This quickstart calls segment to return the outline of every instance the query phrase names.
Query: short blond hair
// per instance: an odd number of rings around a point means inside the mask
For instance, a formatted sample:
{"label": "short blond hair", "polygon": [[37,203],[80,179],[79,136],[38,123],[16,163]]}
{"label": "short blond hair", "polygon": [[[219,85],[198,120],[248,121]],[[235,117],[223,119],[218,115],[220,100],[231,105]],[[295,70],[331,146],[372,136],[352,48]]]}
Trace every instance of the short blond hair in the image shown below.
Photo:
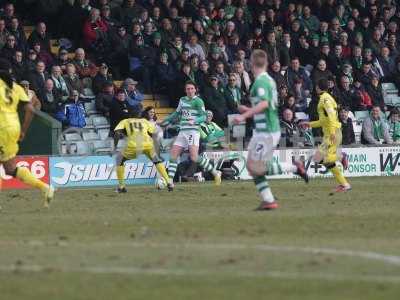
{"label": "short blond hair", "polygon": [[258,49],[257,49],[253,51],[251,55],[251,62],[255,67],[260,68],[264,68],[268,66],[268,59],[267,54],[264,50]]}

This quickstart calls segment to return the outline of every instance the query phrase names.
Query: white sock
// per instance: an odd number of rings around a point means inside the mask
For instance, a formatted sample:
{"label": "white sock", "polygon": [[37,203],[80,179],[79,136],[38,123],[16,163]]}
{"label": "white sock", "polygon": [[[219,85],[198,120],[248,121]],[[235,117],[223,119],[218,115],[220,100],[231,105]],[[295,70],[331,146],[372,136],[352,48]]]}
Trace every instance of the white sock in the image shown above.
{"label": "white sock", "polygon": [[260,195],[262,199],[263,202],[271,203],[275,201],[275,200],[270,188],[269,187],[264,189],[260,192]]}

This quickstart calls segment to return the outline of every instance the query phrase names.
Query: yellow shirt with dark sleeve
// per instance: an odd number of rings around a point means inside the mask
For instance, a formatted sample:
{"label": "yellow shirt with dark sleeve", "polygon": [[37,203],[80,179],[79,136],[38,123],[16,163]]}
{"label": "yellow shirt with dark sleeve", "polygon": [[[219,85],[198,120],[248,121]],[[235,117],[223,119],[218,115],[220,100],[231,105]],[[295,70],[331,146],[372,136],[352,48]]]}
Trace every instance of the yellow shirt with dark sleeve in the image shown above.
{"label": "yellow shirt with dark sleeve", "polygon": [[121,121],[115,128],[114,131],[123,130],[127,137],[127,147],[131,148],[140,149],[149,149],[153,147],[153,140],[151,135],[156,131],[155,125],[147,120],[142,118],[143,119],[134,118],[130,118]]}
{"label": "yellow shirt with dark sleeve", "polygon": [[338,131],[336,130],[341,128],[341,124],[338,118],[338,111],[337,104],[334,98],[327,92],[323,92],[319,97],[319,101],[317,109],[319,120],[310,122],[310,126],[313,128],[322,127],[323,132],[324,136],[329,136],[334,134]]}

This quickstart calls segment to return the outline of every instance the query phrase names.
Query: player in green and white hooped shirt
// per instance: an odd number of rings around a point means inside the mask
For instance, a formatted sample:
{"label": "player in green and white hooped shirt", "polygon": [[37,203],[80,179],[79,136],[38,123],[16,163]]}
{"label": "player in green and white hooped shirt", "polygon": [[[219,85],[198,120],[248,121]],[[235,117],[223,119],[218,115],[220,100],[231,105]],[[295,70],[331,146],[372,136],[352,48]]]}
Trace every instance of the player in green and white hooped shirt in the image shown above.
{"label": "player in green and white hooped shirt", "polygon": [[255,50],[252,54],[250,59],[252,72],[255,79],[250,91],[251,108],[242,105],[238,107],[241,114],[234,118],[234,122],[238,124],[243,122],[247,119],[253,117],[255,128],[253,135],[248,146],[247,168],[250,174],[253,176],[256,187],[262,199],[261,203],[258,209],[263,210],[267,210],[274,209],[278,207],[277,203],[269,187],[266,176],[280,174],[290,172],[297,174],[308,182],[308,178],[302,162],[295,162],[295,164],[278,162],[273,161],[273,151],[279,142],[280,136],[280,129],[278,113],[277,92],[275,81],[269,76],[266,70],[268,66],[267,55],[263,50]]}
{"label": "player in green and white hooped shirt", "polygon": [[178,120],[180,130],[178,135],[175,140],[170,152],[170,158],[168,172],[171,181],[172,183],[177,169],[177,160],[185,148],[189,148],[189,153],[192,165],[199,164],[202,169],[213,174],[216,185],[221,185],[221,172],[216,170],[207,158],[198,155],[199,150],[200,130],[200,124],[206,120],[206,114],[204,104],[202,99],[196,95],[197,91],[196,85],[192,82],[187,82],[185,85],[185,90],[186,96],[182,97],[175,112],[168,116],[161,124],[161,126],[165,126],[175,120]]}

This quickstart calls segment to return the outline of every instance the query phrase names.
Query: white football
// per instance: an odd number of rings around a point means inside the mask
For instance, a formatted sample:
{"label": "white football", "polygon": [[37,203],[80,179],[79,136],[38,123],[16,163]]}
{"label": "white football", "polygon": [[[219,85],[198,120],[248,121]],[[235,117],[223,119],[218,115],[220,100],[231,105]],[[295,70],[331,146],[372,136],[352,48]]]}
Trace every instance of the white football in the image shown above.
{"label": "white football", "polygon": [[163,178],[156,178],[155,183],[156,188],[160,190],[165,188],[167,184]]}

